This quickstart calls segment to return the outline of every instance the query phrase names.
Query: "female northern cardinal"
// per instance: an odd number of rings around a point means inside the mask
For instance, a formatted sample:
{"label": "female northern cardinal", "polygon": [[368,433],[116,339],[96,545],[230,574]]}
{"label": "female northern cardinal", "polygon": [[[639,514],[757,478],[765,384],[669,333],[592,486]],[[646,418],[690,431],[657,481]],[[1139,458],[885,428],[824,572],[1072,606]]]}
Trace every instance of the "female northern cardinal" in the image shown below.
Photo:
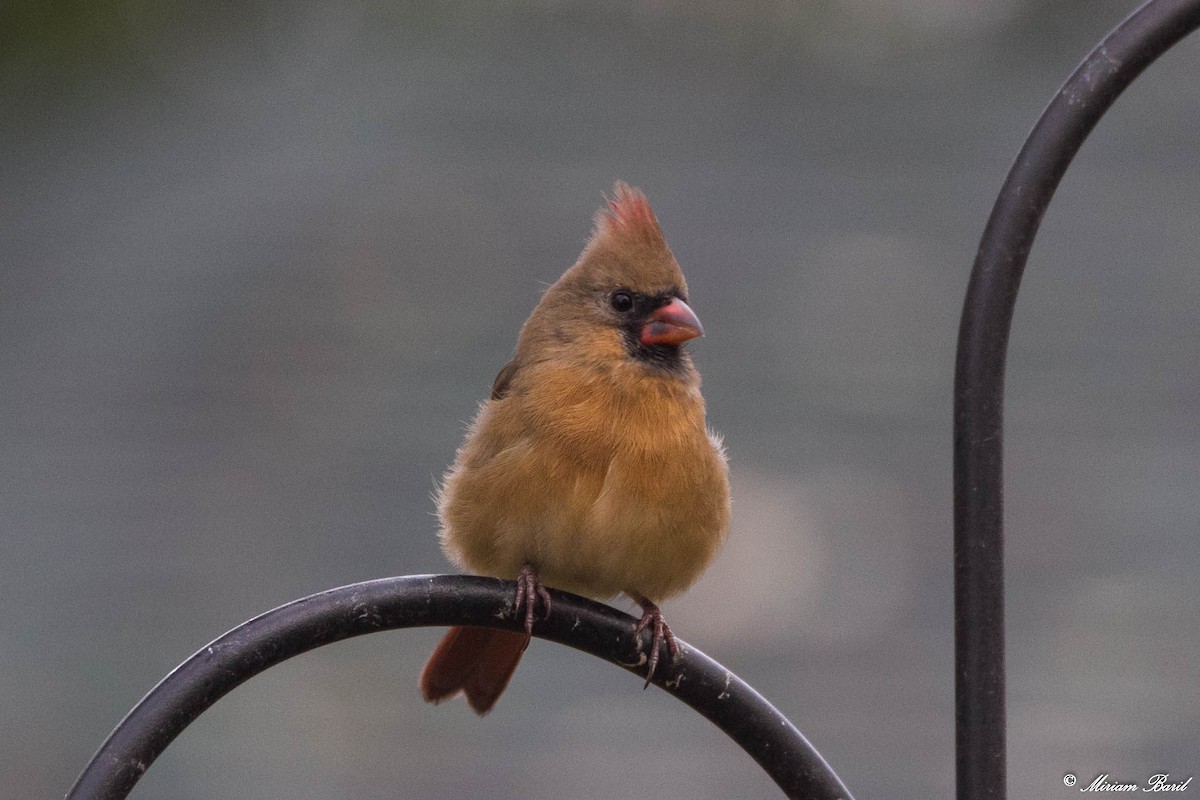
{"label": "female northern cardinal", "polygon": [[648,672],[654,674],[661,641],[677,656],[679,648],[656,603],[687,588],[705,568],[727,534],[729,512],[727,466],[719,438],[707,429],[699,376],[682,344],[702,334],[701,323],[687,304],[686,282],[643,193],[618,181],[612,199],[596,215],[594,233],[576,263],[548,289],[521,330],[514,358],[500,371],[440,489],[438,503],[443,549],[460,567],[483,574],[517,578],[516,613],[524,611],[525,633],[472,627],[451,627],[423,670],[419,683],[425,699],[434,703],[463,691],[475,712],[487,713],[505,688],[530,638],[537,604],[548,615],[551,601],[542,584],[601,599],[625,592],[644,612],[635,629],[653,628]]}

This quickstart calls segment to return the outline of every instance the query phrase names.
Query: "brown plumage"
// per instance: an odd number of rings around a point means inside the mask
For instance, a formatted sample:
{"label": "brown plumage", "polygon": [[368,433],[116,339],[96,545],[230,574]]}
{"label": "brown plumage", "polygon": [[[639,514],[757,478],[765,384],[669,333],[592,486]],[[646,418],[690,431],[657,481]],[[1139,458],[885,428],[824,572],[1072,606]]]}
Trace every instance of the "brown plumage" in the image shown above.
{"label": "brown plumage", "polygon": [[456,564],[471,572],[519,580],[517,612],[525,615],[526,633],[453,627],[428,662],[419,682],[425,698],[436,703],[463,690],[475,711],[486,714],[506,686],[528,640],[537,605],[549,613],[549,599],[541,584],[600,599],[625,592],[644,608],[637,630],[652,630],[649,672],[655,669],[661,640],[676,654],[675,640],[655,604],[686,589],[710,562],[727,533],[729,510],[727,468],[719,439],[707,429],[699,376],[682,344],[703,331],[686,301],[688,287],[643,193],[618,182],[608,206],[597,213],[594,233],[578,260],[545,294],[522,328],[513,360],[501,370],[442,484],[438,500],[442,547]]}

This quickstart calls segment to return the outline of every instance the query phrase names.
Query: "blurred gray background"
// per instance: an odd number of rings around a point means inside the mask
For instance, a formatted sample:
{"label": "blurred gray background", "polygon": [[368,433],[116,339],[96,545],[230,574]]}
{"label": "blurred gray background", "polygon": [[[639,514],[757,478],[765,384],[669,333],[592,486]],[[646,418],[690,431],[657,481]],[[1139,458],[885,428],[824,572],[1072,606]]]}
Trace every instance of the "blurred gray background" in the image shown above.
{"label": "blurred gray background", "polygon": [[[645,188],[684,269],[709,336],[694,345],[714,426],[725,434],[734,472],[734,532],[718,564],[665,612],[678,632],[754,684],[808,735],[860,798],[948,798],[953,789],[950,406],[956,320],[979,233],[1013,155],[1054,90],[1096,40],[1134,6],[1125,0],[814,0],[810,2],[162,3],[5,3],[0,25],[0,795],[16,798],[60,796],[119,718],[172,667],[229,627],[292,598],[356,580],[450,569],[436,545],[431,491],[540,292],[577,256],[603,192],[619,177]],[[1200,546],[1200,309],[1200,42],[1190,40],[1156,64],[1103,121],[1072,167],[1045,221],[1025,278],[1010,355],[1007,429],[1011,796],[1065,798],[1064,772],[1129,778],[1200,773]],[[439,630],[366,636],[288,662],[236,691],[184,732],[133,793],[142,798],[775,798],[778,791],[742,751],[693,713],[624,672],[565,648],[535,641],[500,706],[481,722],[460,702],[434,708],[419,701],[415,680]]]}

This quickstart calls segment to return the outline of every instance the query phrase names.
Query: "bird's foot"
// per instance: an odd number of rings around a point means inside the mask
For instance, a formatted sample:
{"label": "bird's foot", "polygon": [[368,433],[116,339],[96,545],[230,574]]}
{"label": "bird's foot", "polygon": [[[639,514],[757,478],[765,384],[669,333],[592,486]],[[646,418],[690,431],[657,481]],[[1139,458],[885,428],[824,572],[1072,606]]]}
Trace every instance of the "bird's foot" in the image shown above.
{"label": "bird's foot", "polygon": [[660,645],[665,641],[674,663],[679,658],[680,650],[675,637],[657,605],[643,597],[635,598],[643,610],[643,615],[636,625],[634,630],[635,636],[639,636],[644,629],[652,626],[652,638],[646,678],[644,688],[648,687],[659,663]]}
{"label": "bird's foot", "polygon": [[517,588],[514,604],[514,616],[518,618],[524,608],[524,629],[526,636],[526,647],[532,635],[532,629],[539,600],[543,607],[542,619],[549,618],[551,607],[551,600],[548,592],[539,579],[535,568],[530,564],[524,564],[517,578]]}

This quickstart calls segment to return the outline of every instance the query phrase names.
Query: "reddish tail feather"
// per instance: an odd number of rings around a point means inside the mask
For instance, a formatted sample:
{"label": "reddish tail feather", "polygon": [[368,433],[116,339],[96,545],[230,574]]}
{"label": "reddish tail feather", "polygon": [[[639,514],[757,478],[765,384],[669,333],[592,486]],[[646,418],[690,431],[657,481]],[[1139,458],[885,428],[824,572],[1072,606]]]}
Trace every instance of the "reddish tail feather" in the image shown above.
{"label": "reddish tail feather", "polygon": [[519,662],[528,641],[526,634],[511,631],[472,627],[451,627],[432,654],[420,676],[420,689],[426,701],[436,703],[464,692],[473,711],[483,716],[491,709],[507,685]]}

